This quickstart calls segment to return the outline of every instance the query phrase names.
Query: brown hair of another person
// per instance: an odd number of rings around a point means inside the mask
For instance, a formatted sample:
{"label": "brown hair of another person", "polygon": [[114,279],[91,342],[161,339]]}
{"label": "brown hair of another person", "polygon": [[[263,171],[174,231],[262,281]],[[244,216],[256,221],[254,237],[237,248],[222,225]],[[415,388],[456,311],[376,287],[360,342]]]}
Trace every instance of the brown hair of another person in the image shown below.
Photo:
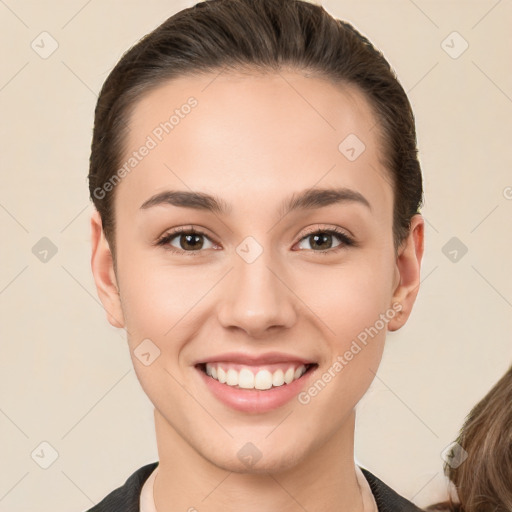
{"label": "brown hair of another person", "polygon": [[458,503],[451,500],[428,507],[429,511],[438,510],[454,512],[512,512],[512,366],[479,403],[471,410],[460,432],[457,442],[467,453],[467,458],[457,467],[453,467],[447,462],[444,467],[445,473],[453,484],[459,499]]}

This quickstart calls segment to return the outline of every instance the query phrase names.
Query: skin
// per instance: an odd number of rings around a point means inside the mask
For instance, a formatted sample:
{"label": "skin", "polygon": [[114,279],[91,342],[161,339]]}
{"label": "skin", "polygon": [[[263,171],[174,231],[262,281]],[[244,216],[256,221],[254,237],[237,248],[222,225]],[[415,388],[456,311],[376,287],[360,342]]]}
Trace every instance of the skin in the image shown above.
{"label": "skin", "polygon": [[[96,211],[92,217],[92,268],[97,290],[112,325],[125,329],[136,375],[153,405],[160,465],[153,491],[158,512],[184,511],[194,507],[201,512],[278,510],[283,511],[363,511],[354,463],[355,406],[368,389],[381,360],[387,330],[395,331],[406,323],[418,293],[425,221],[420,214],[413,216],[409,235],[395,255],[392,236],[393,191],[383,164],[377,122],[364,96],[356,89],[292,71],[246,75],[229,73],[182,77],[148,92],[136,105],[131,118],[127,154],[141,146],[154,128],[193,95],[199,103],[115,188],[116,240],[116,269]],[[397,301],[403,308],[306,406],[294,399],[275,410],[257,414],[235,411],[213,397],[193,366],[196,361],[228,351],[258,354],[277,350],[318,362],[313,381],[327,370],[365,328],[369,327]],[[353,201],[279,215],[280,203],[294,193],[317,188],[349,187],[363,194],[372,209]],[[139,209],[148,198],[165,190],[192,190],[213,194],[231,206],[227,215],[168,205]],[[168,231],[192,224],[206,234],[193,255],[175,253],[153,243]],[[346,246],[333,234],[329,245],[317,247],[308,232],[336,227],[353,236],[359,246]],[[349,161],[337,148],[349,133],[356,134],[367,148],[355,161]],[[264,250],[250,265],[235,250],[248,235],[253,237]],[[146,367],[133,353],[144,339],[149,339],[160,349],[160,356]],[[261,452],[261,460],[249,468],[236,454],[249,441]],[[175,237],[170,249],[188,248],[182,236]]]}

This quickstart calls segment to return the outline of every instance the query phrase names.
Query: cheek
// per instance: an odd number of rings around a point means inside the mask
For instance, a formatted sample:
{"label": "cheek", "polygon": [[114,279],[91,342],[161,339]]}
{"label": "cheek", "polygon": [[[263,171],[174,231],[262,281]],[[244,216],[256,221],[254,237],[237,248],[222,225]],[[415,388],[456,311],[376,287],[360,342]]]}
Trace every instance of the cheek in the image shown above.
{"label": "cheek", "polygon": [[331,339],[341,350],[347,342],[355,338],[367,328],[372,327],[380,317],[384,313],[390,308],[392,266],[381,259],[380,262],[367,261],[333,270],[328,268],[324,273],[316,272],[314,280],[310,280],[309,288],[303,285],[303,291],[298,294],[302,297],[308,297],[305,301],[310,308],[322,319]]}
{"label": "cheek", "polygon": [[389,307],[390,295],[385,293],[382,282],[390,279],[383,269],[365,268],[362,264],[361,268],[351,267],[350,272],[340,273],[340,279],[335,281],[331,278],[323,283],[324,294],[318,293],[311,297],[314,311],[318,311],[324,327],[325,345],[328,354],[311,385],[299,398],[299,403],[311,406],[310,411],[315,411],[315,416],[321,415],[326,424],[331,424],[334,417],[337,425],[359,401],[366,392],[377,372],[383,353],[388,323],[395,316],[396,311]]}
{"label": "cheek", "polygon": [[198,266],[187,267],[160,263],[156,264],[144,255],[138,255],[134,251],[131,257],[118,262],[121,288],[121,301],[127,330],[140,336],[162,338],[182,318],[189,314],[199,300],[211,287],[211,277]]}

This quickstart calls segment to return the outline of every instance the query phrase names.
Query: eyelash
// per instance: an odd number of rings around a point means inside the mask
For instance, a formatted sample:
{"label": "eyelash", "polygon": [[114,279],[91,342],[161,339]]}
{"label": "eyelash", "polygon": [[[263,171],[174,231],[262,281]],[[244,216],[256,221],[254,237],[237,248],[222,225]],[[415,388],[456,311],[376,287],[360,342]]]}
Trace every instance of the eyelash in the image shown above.
{"label": "eyelash", "polygon": [[[341,243],[336,248],[318,251],[310,249],[309,251],[319,254],[325,255],[335,253],[344,248],[351,247],[357,247],[358,243],[351,237],[337,228],[321,229],[316,228],[305,234],[299,241],[300,242],[316,234],[323,234],[334,235],[338,237]],[[185,254],[188,256],[198,256],[202,251],[187,251],[166,245],[178,235],[187,234],[194,234],[203,236],[209,239],[209,237],[203,232],[192,228],[180,227],[161,236],[155,243],[155,245],[165,247],[163,248],[177,254]]]}

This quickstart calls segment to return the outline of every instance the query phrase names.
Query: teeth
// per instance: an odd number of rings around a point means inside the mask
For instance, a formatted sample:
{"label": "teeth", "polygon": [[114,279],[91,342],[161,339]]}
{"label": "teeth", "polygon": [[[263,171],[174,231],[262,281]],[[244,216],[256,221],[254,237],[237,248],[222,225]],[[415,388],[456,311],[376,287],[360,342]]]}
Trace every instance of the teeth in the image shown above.
{"label": "teeth", "polygon": [[284,372],[280,369],[279,369],[273,373],[272,378],[272,385],[276,387],[280,386],[284,384]]}
{"label": "teeth", "polygon": [[226,385],[227,384],[231,386],[237,386],[238,384],[239,376],[238,372],[232,369],[229,369],[227,373],[226,381]]}
{"label": "teeth", "polygon": [[221,383],[225,383],[227,379],[226,372],[220,367],[218,367],[217,370],[217,380]]}
{"label": "teeth", "polygon": [[260,390],[270,389],[273,384],[273,378],[271,372],[267,370],[261,370],[255,375],[254,382],[254,388]]}
{"label": "teeth", "polygon": [[305,364],[296,368],[293,366],[288,367],[286,371],[279,369],[272,373],[266,369],[259,370],[256,374],[248,367],[242,368],[239,372],[234,369],[230,368],[226,371],[219,365],[206,363],[206,373],[213,378],[230,386],[237,387],[244,389],[250,389],[265,390],[285,384],[289,384],[303,375],[306,371]]}
{"label": "teeth", "polygon": [[255,378],[253,373],[249,370],[247,369],[243,369],[239,372],[238,383],[239,387],[246,389],[253,389],[254,387]]}
{"label": "teeth", "polygon": [[288,368],[284,375],[284,380],[286,384],[289,384],[293,381],[295,372],[294,371],[293,367],[289,367],[291,368]]}

